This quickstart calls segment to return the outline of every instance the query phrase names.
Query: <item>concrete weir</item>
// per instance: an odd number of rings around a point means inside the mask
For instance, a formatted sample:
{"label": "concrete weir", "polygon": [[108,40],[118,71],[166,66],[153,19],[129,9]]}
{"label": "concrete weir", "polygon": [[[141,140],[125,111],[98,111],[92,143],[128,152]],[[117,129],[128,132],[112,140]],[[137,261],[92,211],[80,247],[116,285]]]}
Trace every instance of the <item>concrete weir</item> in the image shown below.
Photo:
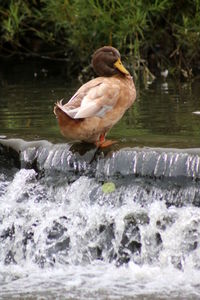
{"label": "concrete weir", "polygon": [[12,159],[13,163],[19,168],[33,168],[39,171],[55,171],[67,173],[71,172],[83,174],[89,174],[96,177],[131,176],[129,175],[154,178],[181,178],[197,180],[200,178],[200,148],[184,149],[162,148],[150,148],[146,147],[142,148],[137,147],[133,148],[109,149],[101,150],[90,145],[78,143],[73,145],[67,144],[53,144],[45,140],[35,141],[25,141],[21,139],[0,139],[0,154],[8,159]]}

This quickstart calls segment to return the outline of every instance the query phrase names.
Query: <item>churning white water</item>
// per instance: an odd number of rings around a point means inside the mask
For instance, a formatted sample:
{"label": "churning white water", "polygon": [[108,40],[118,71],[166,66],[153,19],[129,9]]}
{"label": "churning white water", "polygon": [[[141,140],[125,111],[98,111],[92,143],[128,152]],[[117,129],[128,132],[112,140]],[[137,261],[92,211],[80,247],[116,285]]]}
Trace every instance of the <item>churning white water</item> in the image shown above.
{"label": "churning white water", "polygon": [[102,188],[103,182],[92,176],[84,175],[69,179],[68,174],[53,174],[39,175],[33,168],[16,170],[10,173],[2,172],[0,178],[0,299],[168,299],[200,299],[200,208],[191,201],[199,191],[199,184],[195,182],[185,184],[166,182],[164,186],[158,182],[148,179],[136,177],[131,177],[124,183],[123,179],[111,179],[115,184],[115,190],[111,192],[104,192]]}

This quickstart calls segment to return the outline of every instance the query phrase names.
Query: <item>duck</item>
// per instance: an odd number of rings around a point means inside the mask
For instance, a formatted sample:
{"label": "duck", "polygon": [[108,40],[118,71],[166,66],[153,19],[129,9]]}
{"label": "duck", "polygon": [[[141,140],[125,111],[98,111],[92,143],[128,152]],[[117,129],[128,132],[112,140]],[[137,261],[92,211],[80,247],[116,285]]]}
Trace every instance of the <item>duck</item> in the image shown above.
{"label": "duck", "polygon": [[132,77],[129,72],[124,66],[121,61],[121,56],[118,50],[111,46],[103,46],[94,52],[91,63],[94,70],[98,77],[92,79],[81,86],[66,104],[63,104],[63,99],[55,103],[54,109],[54,113],[57,119],[61,134],[68,139],[75,141],[76,140],[83,142],[95,144],[98,147],[107,147],[115,142],[106,139],[106,136],[110,130],[123,116],[127,109],[131,107],[136,98],[136,89]]}

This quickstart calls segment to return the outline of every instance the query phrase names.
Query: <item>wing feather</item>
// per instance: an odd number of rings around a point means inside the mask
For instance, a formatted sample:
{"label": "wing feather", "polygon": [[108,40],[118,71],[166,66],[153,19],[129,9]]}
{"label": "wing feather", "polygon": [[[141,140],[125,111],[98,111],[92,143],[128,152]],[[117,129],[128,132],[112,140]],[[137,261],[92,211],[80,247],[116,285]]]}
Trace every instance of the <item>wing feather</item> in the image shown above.
{"label": "wing feather", "polygon": [[[118,100],[120,91],[120,87],[116,84],[111,84],[106,80],[97,80],[95,79],[90,81],[81,87],[69,101],[67,104],[63,105],[59,101],[59,107],[67,114],[72,118],[76,119],[83,118],[98,116],[98,117],[102,117],[110,110],[114,107]],[[101,78],[96,78],[99,79]]]}

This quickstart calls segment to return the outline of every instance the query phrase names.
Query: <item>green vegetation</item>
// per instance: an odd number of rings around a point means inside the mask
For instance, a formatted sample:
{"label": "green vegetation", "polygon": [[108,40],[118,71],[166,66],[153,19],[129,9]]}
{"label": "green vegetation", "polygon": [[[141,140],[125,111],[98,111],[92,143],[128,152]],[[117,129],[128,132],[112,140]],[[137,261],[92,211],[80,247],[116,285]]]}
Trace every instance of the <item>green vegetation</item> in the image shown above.
{"label": "green vegetation", "polygon": [[150,70],[169,68],[172,74],[181,74],[185,77],[190,77],[199,72],[200,68],[200,0],[153,0],[76,0],[0,0],[0,26],[1,30],[0,45],[0,53],[3,57],[12,55],[33,56],[66,61],[71,72],[75,74],[89,63],[92,52],[97,48],[103,45],[110,44],[118,48],[122,54],[126,56],[136,72],[140,69],[147,70],[147,65]]}

